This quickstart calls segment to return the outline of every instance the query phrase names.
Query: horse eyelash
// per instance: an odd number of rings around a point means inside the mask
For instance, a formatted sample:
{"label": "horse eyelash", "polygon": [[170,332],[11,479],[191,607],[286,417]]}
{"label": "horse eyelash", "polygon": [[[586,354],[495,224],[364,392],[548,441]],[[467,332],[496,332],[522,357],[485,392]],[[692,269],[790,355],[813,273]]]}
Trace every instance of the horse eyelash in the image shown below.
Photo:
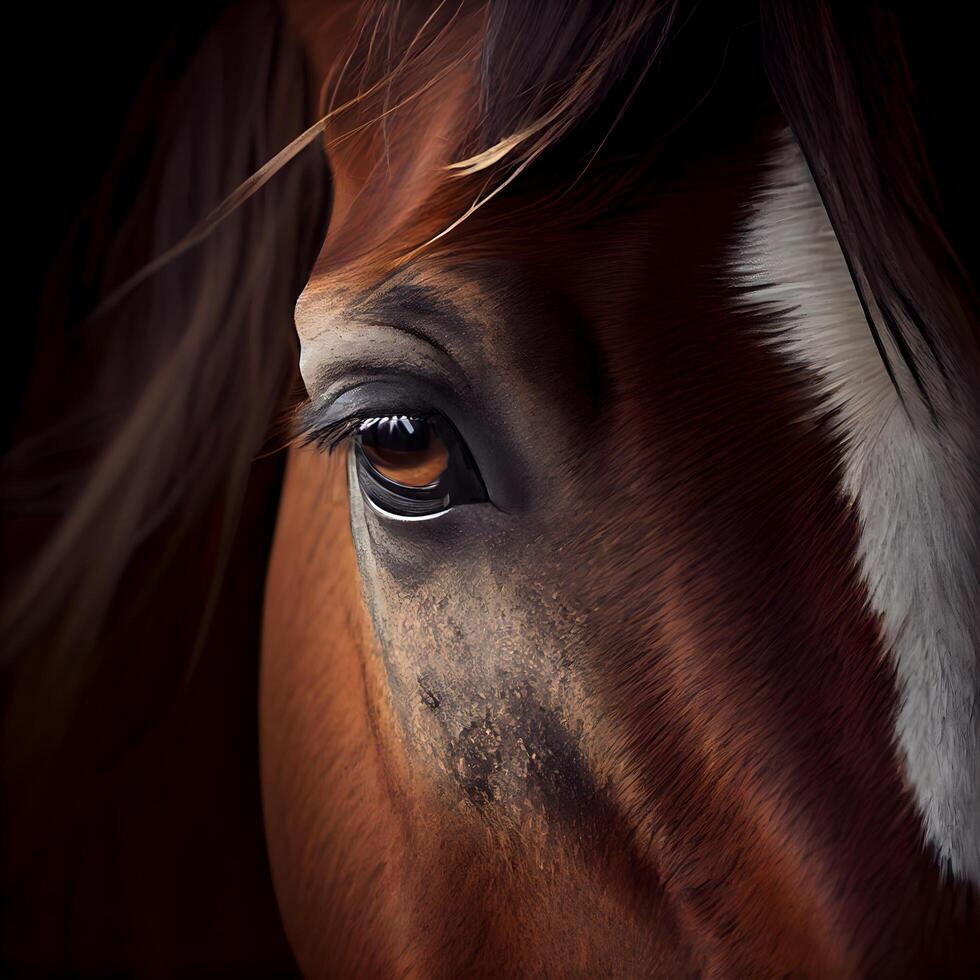
{"label": "horse eyelash", "polygon": [[354,415],[326,424],[318,424],[313,418],[307,422],[301,417],[299,437],[301,446],[314,445],[318,451],[331,455],[348,437],[356,431],[365,420],[367,416]]}

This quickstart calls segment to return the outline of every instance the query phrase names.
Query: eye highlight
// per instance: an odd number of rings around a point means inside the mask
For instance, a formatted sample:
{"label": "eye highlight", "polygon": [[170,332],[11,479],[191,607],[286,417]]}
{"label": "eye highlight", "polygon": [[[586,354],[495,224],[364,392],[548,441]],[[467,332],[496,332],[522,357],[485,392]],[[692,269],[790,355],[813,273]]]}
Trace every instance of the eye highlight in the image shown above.
{"label": "eye highlight", "polygon": [[353,433],[352,449],[359,488],[375,509],[388,516],[409,519],[419,519],[437,516],[454,506],[487,500],[486,490],[468,449],[449,422],[440,416],[395,415],[363,420]]}

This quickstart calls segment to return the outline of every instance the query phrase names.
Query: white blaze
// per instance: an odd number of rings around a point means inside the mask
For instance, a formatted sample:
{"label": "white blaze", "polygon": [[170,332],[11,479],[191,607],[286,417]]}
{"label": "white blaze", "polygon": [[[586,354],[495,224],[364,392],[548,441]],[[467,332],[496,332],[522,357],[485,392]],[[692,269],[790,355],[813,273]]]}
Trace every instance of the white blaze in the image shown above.
{"label": "white blaze", "polygon": [[[968,482],[975,464],[921,416],[905,412],[885,371],[835,235],[803,157],[793,137],[785,133],[777,149],[770,174],[745,227],[735,265],[740,281],[752,287],[746,301],[779,307],[773,319],[773,346],[788,358],[812,371],[827,405],[837,408],[846,440],[842,488],[856,504],[861,530],[859,563],[873,609],[879,614],[884,645],[894,663],[899,690],[895,743],[921,814],[925,836],[955,876],[980,883],[980,675],[978,660],[977,584],[973,553],[978,533]],[[893,366],[901,360],[889,349]]]}

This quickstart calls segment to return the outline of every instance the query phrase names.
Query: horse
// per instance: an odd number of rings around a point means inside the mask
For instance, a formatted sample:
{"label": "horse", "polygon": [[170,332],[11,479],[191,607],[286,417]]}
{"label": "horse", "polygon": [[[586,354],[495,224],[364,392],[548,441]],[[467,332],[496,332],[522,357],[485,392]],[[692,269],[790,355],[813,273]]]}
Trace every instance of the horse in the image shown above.
{"label": "horse", "polygon": [[[337,15],[294,3],[290,19],[322,84],[317,122],[208,218],[207,235],[310,146],[325,154],[331,182],[324,239],[293,311],[301,380],[262,591],[258,735],[264,833],[278,910],[298,967],[309,976],[968,977],[980,971],[980,658],[980,520],[980,321],[965,230],[946,215],[956,185],[921,114],[910,15],[881,4],[688,3],[680,0],[526,4],[458,2],[362,5]],[[248,416],[254,454],[270,411]],[[274,368],[243,344],[252,374]],[[177,248],[184,262],[202,236],[193,231]]]}

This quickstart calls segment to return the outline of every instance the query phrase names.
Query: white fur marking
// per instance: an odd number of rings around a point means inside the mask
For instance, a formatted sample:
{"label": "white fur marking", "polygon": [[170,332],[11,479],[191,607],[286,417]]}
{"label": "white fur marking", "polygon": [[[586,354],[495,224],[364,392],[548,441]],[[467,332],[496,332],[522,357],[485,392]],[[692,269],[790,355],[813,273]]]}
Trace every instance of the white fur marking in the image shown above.
{"label": "white fur marking", "polygon": [[[826,404],[839,410],[847,445],[844,467],[844,489],[856,503],[861,524],[860,567],[874,609],[880,616],[884,643],[895,666],[900,695],[895,739],[922,818],[926,838],[936,849],[940,862],[956,876],[980,884],[980,673],[977,646],[980,626],[972,551],[977,536],[970,484],[972,465],[932,427],[911,420],[902,408],[877,351],[841,250],[799,147],[788,133],[777,150],[772,174],[747,225],[735,271],[751,289],[748,302],[773,304],[785,313],[774,320],[773,346],[817,374]],[[889,350],[892,364],[900,360]]]}

